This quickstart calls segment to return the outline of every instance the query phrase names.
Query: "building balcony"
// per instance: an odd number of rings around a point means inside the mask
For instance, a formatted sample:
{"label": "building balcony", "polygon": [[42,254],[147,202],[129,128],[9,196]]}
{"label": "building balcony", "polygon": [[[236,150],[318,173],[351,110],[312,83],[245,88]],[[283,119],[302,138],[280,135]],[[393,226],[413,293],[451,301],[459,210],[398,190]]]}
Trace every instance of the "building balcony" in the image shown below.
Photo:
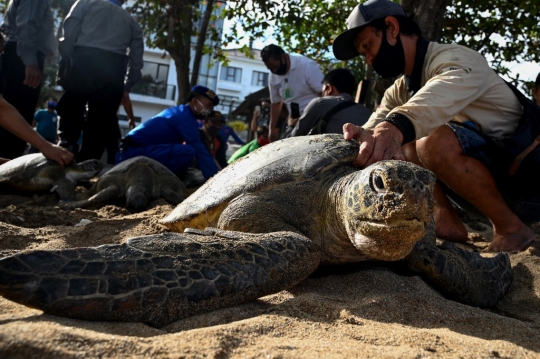
{"label": "building balcony", "polygon": [[161,83],[153,83],[142,81],[141,80],[131,88],[131,93],[140,95],[153,97],[161,99],[170,100],[174,101],[176,98],[176,85],[169,85]]}

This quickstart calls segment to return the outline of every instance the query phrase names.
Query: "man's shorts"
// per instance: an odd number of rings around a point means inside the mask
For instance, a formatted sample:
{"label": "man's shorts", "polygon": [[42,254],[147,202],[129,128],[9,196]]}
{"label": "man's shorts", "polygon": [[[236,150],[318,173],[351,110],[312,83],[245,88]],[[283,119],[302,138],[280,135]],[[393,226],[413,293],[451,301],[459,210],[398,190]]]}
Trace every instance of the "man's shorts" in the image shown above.
{"label": "man's shorts", "polygon": [[[514,159],[499,143],[474,128],[474,124],[470,123],[463,124],[455,122],[446,123],[455,133],[461,145],[465,155],[475,158],[483,164],[491,172],[497,183],[499,190],[509,206],[525,223],[540,222],[540,146],[523,160],[515,174],[511,176],[508,171]],[[449,193],[450,198],[453,195]]]}

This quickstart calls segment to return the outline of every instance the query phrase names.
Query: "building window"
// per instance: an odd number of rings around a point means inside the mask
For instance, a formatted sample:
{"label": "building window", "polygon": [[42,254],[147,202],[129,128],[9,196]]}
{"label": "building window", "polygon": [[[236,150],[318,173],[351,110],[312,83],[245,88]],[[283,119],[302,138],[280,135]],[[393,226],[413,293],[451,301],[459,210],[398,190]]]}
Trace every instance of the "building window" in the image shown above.
{"label": "building window", "polygon": [[222,80],[241,83],[242,72],[241,68],[222,66],[221,70],[220,79]]}
{"label": "building window", "polygon": [[167,82],[169,67],[169,65],[145,61],[144,60],[144,65],[141,71],[142,77],[146,79],[151,80],[155,83],[162,83],[166,84]]}
{"label": "building window", "polygon": [[257,71],[253,71],[253,73],[251,85],[264,87],[268,85],[268,73],[264,72]]}
{"label": "building window", "polygon": [[172,85],[167,85],[169,66],[170,65],[145,61],[141,72],[143,77],[132,87],[131,92],[137,94],[165,99],[174,99],[176,90],[176,87]]}

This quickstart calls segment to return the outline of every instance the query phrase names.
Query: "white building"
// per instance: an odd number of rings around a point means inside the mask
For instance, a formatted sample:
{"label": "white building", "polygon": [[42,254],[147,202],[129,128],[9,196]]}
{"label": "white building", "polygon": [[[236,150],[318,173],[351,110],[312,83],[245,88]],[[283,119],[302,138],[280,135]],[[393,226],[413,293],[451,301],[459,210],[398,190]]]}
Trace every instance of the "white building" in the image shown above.
{"label": "white building", "polygon": [[243,102],[246,96],[267,86],[268,82],[269,71],[260,58],[260,50],[252,49],[250,58],[237,49],[224,50],[227,54],[229,62],[227,66],[220,64],[219,67],[216,91],[220,98],[220,105],[215,108],[226,115],[230,114],[239,104]]}
{"label": "white building", "polygon": [[[145,121],[167,108],[173,106],[177,105],[178,96],[177,75],[176,69],[174,61],[166,51],[162,50],[149,48],[145,46],[144,58],[144,65],[142,71],[142,79],[131,88],[130,97],[133,107],[134,116],[137,124]],[[214,66],[208,66],[210,61],[214,61],[209,53],[202,56],[200,67],[198,84],[214,89],[216,88],[218,72],[219,67],[215,63]],[[120,105],[119,112],[119,122],[123,137],[129,131],[127,117],[124,108]],[[220,33],[223,28],[223,19],[213,19],[209,25],[215,27]],[[219,2],[216,7],[213,16],[216,18],[222,10],[223,3]],[[190,68],[193,68],[194,51],[192,51]],[[206,44],[212,47],[217,45],[208,39]],[[192,44],[196,44],[196,38],[192,38]],[[199,26],[197,22],[194,26]]]}
{"label": "white building", "polygon": [[[207,63],[213,60],[208,55],[204,56],[201,62],[199,79],[198,84],[204,85],[215,90],[220,98],[220,104],[215,109],[229,115],[239,104],[243,102],[246,96],[267,86],[269,73],[266,67],[260,58],[260,50],[252,49],[252,59],[237,49],[224,50],[228,56],[229,62],[227,66],[215,63],[210,68]],[[161,50],[146,48],[144,56],[143,79],[133,87],[130,95],[137,123],[145,121],[168,107],[175,106],[177,99],[177,76],[174,62],[168,54]],[[121,106],[119,112],[120,122],[124,135],[128,129],[124,110]]]}

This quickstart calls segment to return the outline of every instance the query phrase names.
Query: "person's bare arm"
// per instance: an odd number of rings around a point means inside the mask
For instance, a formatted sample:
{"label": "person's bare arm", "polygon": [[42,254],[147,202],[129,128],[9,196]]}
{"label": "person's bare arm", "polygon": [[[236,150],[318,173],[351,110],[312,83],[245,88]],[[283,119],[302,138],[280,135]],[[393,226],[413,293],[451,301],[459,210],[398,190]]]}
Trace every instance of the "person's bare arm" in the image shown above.
{"label": "person's bare arm", "polygon": [[253,113],[253,115],[251,123],[251,131],[256,132],[258,127],[258,118],[260,114],[260,112],[255,109]]}
{"label": "person's bare arm", "polygon": [[126,113],[128,117],[129,121],[128,125],[130,129],[132,129],[136,127],[134,114],[132,104],[130,98],[129,93],[130,92],[124,91],[122,100],[122,104]]}
{"label": "person's bare arm", "polygon": [[270,142],[274,142],[278,139],[279,131],[275,130],[277,125],[280,114],[281,114],[282,102],[278,102],[280,103],[272,103],[271,106],[270,116],[269,133],[269,138]]}
{"label": "person's bare arm", "polygon": [[348,123],[343,126],[343,131],[345,140],[355,139],[360,145],[359,153],[355,161],[355,165],[363,168],[381,160],[388,160],[392,159],[399,160],[406,160],[401,150],[401,146],[403,139],[403,135],[399,129],[391,123],[384,121],[371,130],[365,129],[359,126]]}
{"label": "person's bare arm", "polygon": [[63,148],[52,144],[39,135],[23,118],[15,108],[7,102],[4,98],[0,96],[0,125],[13,134],[37,148],[46,157],[57,162],[61,165],[66,165],[73,161],[74,156],[70,152]]}

